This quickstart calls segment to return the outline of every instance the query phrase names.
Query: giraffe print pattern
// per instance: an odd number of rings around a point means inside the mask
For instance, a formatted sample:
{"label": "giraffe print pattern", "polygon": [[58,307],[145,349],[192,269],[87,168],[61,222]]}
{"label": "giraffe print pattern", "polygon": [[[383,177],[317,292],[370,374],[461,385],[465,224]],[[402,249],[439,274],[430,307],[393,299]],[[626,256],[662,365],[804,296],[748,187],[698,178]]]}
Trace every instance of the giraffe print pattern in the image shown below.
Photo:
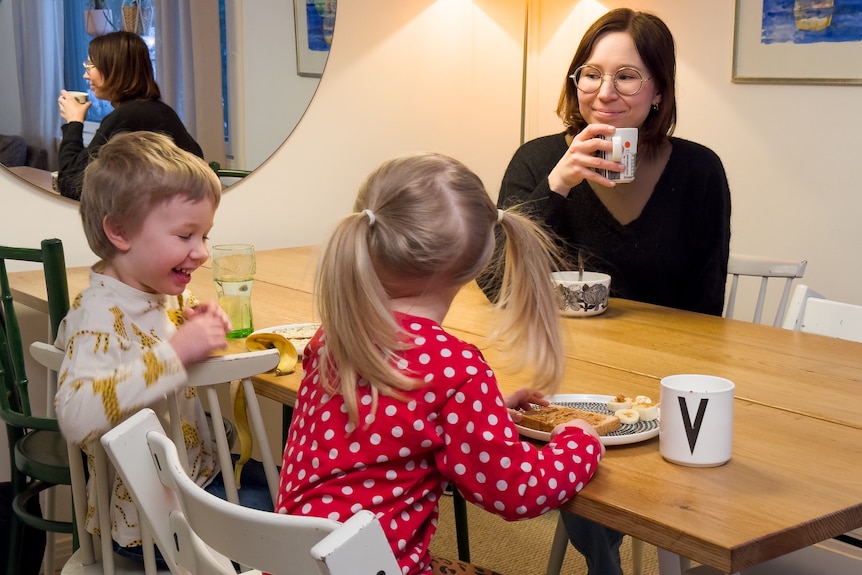
{"label": "giraffe print pattern", "polygon": [[[219,471],[214,455],[214,445],[205,415],[196,390],[185,387],[187,377],[185,368],[168,342],[184,319],[182,310],[197,303],[195,298],[187,294],[177,296],[143,293],[117,280],[101,274],[94,268],[89,288],[74,298],[72,307],[60,327],[55,345],[67,351],[58,375],[58,388],[55,405],[60,426],[67,439],[82,446],[84,451],[106,431],[143,407],[151,406],[160,411],[166,394],[178,391],[180,414],[190,465],[190,476],[202,487]],[[120,545],[125,547],[140,543],[139,519],[134,505],[124,485],[117,478],[110,498],[113,538]],[[92,534],[98,530],[98,515],[94,483],[89,483],[88,490],[87,529]],[[88,457],[88,466],[92,478],[94,471],[93,462]]]}

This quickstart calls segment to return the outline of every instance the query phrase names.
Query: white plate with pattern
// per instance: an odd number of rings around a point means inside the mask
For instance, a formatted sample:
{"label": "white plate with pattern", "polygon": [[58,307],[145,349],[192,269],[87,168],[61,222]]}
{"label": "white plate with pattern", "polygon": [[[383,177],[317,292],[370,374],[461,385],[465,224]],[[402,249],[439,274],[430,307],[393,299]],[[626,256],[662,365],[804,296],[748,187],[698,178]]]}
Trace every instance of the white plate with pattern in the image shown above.
{"label": "white plate with pattern", "polygon": [[[604,446],[622,445],[636,443],[648,440],[657,436],[659,432],[659,419],[647,422],[640,421],[634,424],[622,424],[619,430],[610,433],[600,438]],[[607,408],[607,403],[614,397],[607,395],[581,394],[560,394],[547,397],[551,404],[563,406],[603,414],[613,414]],[[536,430],[515,424],[518,431],[522,436],[546,442],[550,441],[550,433]]]}
{"label": "white plate with pattern", "polygon": [[305,347],[321,325],[318,323],[300,323],[298,324],[289,324],[264,328],[254,331],[252,335],[260,333],[275,333],[283,336],[290,341],[294,346],[301,360]]}

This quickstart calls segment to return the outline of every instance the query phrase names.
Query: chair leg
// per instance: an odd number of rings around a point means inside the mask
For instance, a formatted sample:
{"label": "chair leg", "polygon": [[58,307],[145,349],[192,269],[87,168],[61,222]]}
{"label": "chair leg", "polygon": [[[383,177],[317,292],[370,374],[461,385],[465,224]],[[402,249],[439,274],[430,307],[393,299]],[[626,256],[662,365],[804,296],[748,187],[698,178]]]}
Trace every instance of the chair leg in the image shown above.
{"label": "chair leg", "polygon": [[546,570],[546,575],[559,575],[569,542],[568,535],[561,516],[558,520]]}
{"label": "chair leg", "polygon": [[[50,574],[54,573],[56,542],[56,534],[50,531],[46,533],[46,546],[43,561],[43,573]],[[57,505],[55,489],[51,488],[43,491],[45,503],[44,508],[48,518],[55,519],[57,515]]]}
{"label": "chair leg", "polygon": [[690,567],[690,560],[665,549],[657,548],[659,571],[660,575],[683,575]]}
{"label": "chair leg", "polygon": [[453,500],[453,504],[456,527],[456,535],[459,560],[469,564],[470,560],[470,552],[468,526],[467,508],[465,499],[454,486],[452,486]]}
{"label": "chair leg", "polygon": [[643,541],[633,537],[632,536],[631,543],[632,569],[633,575],[641,575],[643,566]]}
{"label": "chair leg", "polygon": [[22,544],[21,530],[23,529],[23,523],[12,513],[9,520],[8,549],[8,556],[6,566],[6,573],[16,573],[20,572],[20,559]]}

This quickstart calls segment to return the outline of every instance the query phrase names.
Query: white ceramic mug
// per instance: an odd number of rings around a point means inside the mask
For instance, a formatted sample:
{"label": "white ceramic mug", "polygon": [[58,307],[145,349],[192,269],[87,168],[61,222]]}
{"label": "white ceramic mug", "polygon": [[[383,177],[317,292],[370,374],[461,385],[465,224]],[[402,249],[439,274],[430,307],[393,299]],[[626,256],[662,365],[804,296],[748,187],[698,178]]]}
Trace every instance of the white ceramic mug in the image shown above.
{"label": "white ceramic mug", "polygon": [[661,383],[659,447],[662,457],[675,464],[696,467],[718,467],[731,459],[733,432],[734,383],[727,379],[715,376],[695,374],[680,374],[662,378]]}
{"label": "white ceramic mug", "polygon": [[606,139],[612,142],[613,148],[611,152],[601,152],[601,156],[605,159],[624,164],[625,168],[622,172],[618,172],[600,169],[595,169],[598,173],[617,183],[627,183],[633,181],[635,177],[635,173],[637,152],[638,132],[638,128],[617,128],[614,134],[610,136],[599,135],[599,138]]}
{"label": "white ceramic mug", "polygon": [[67,93],[75,99],[78,103],[83,104],[88,101],[88,93],[79,91],[67,91]]}

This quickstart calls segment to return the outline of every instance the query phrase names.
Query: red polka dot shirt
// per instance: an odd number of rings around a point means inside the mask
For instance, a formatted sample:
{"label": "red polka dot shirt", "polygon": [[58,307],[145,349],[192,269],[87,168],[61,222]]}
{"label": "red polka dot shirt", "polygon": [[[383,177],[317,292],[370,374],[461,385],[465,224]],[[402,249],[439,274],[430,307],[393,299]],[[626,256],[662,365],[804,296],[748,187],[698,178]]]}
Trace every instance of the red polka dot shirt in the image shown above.
{"label": "red polka dot shirt", "polygon": [[370,386],[359,382],[360,425],[350,424],[342,396],[327,394],[319,381],[316,368],[325,337],[320,330],[306,348],[303,361],[305,371],[285,449],[276,510],[280,513],[315,516],[344,521],[362,508],[377,514],[404,574],[430,573],[429,541],[436,529],[439,497],[452,481],[467,500],[508,520],[529,519],[556,508],[580,491],[594,474],[600,459],[599,441],[577,428],[567,428],[542,448],[521,441],[509,416],[494,375],[477,348],[446,333],[438,323],[423,318],[401,315],[397,316],[416,346],[400,355],[399,367],[424,376],[425,385],[404,393],[404,401],[380,396],[376,412],[372,414]]}

